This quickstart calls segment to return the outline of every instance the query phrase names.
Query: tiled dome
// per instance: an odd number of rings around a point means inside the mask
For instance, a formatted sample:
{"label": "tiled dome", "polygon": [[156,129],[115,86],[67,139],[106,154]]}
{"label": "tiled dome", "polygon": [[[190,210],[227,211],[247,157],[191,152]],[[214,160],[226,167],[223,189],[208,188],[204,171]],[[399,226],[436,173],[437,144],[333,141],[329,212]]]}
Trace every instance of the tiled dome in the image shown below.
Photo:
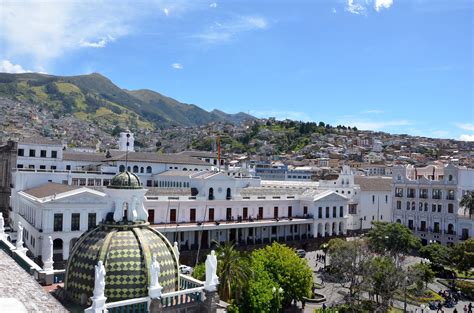
{"label": "tiled dome", "polygon": [[141,183],[139,177],[135,174],[128,171],[125,171],[113,177],[108,188],[119,189],[140,189],[142,188]]}
{"label": "tiled dome", "polygon": [[106,271],[105,280],[105,296],[108,302],[112,302],[129,299],[148,296],[148,289],[150,278],[149,270],[153,254],[156,254],[161,268],[159,280],[164,292],[178,291],[179,287],[179,263],[173,251],[173,247],[164,235],[145,224],[128,225],[102,224],[96,228],[82,235],[74,246],[69,258],[66,271],[65,286],[67,296],[70,301],[83,305],[85,300],[90,306],[94,285],[94,267],[100,259],[103,263]]}

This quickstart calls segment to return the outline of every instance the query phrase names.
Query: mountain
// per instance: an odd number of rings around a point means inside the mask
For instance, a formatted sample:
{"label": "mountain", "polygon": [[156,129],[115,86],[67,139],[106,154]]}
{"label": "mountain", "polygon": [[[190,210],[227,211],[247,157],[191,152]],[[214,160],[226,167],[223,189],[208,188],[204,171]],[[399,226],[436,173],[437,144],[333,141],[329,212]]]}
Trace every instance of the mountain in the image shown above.
{"label": "mountain", "polygon": [[36,103],[52,111],[59,117],[70,114],[79,119],[97,123],[101,128],[110,130],[117,126],[124,127],[148,129],[165,128],[175,126],[194,126],[203,125],[213,121],[222,122],[239,123],[247,119],[256,119],[246,113],[229,114],[216,110],[209,112],[193,104],[185,104],[157,92],[145,89],[137,90],[125,90],[115,85],[112,81],[98,73],[76,76],[57,76],[35,73],[14,74],[0,73],[0,96],[25,103]]}

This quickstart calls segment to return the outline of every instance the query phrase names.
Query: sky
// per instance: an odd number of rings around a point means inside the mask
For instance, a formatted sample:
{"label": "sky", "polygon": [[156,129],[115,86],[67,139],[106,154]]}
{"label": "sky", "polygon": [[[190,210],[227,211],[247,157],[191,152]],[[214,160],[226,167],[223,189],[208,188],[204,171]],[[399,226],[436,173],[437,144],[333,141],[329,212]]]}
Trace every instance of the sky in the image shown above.
{"label": "sky", "polygon": [[128,89],[151,89],[186,103],[195,104],[207,110],[218,109],[231,113],[242,111],[260,117],[272,117],[355,126],[361,129],[474,141],[474,67],[473,58],[474,0],[333,0],[203,1],[199,0],[79,1],[47,1],[0,0],[0,72],[16,73],[29,71],[68,76],[97,72],[106,76],[119,86]]}

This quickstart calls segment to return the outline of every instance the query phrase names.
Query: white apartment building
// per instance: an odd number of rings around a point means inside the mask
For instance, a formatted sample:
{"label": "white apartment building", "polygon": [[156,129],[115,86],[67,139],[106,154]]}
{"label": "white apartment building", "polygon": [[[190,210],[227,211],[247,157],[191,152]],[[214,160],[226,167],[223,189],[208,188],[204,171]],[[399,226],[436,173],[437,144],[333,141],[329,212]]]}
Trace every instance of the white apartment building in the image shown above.
{"label": "white apartment building", "polygon": [[473,236],[474,222],[459,204],[464,194],[468,191],[474,190],[474,170],[450,165],[431,165],[421,168],[416,168],[412,166],[402,167],[394,167],[393,172],[392,204],[393,220],[409,227],[422,240],[423,244],[433,241],[450,245]]}

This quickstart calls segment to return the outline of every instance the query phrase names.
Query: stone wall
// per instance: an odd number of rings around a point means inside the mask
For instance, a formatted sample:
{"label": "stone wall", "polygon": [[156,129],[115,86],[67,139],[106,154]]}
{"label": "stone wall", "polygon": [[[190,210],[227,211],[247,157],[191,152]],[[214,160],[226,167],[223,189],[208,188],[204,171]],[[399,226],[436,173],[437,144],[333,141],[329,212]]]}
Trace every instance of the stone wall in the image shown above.
{"label": "stone wall", "polygon": [[8,141],[7,145],[1,146],[0,149],[0,212],[2,212],[5,219],[8,221],[9,213],[9,202],[11,191],[11,174],[12,168],[16,168],[17,147],[17,143],[12,141]]}

